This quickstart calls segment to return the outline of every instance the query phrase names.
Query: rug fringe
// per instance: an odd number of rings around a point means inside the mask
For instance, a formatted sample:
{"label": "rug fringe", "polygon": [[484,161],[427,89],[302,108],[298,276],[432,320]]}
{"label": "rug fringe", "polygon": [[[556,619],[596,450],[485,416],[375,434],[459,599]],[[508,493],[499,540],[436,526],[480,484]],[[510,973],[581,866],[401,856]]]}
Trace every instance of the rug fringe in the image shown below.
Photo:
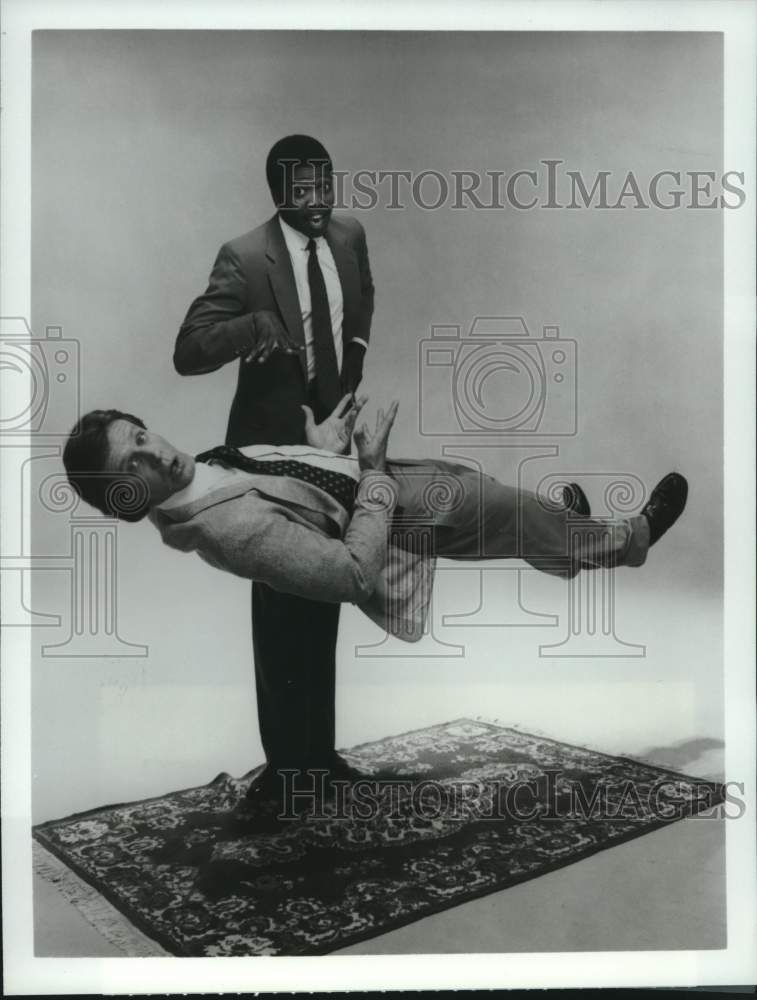
{"label": "rug fringe", "polygon": [[79,877],[74,872],[37,842],[32,841],[33,871],[57,889],[66,900],[74,906],[77,910],[98,933],[129,957],[153,957],[170,955],[160,945],[150,939],[131,923],[110,903],[98,892]]}

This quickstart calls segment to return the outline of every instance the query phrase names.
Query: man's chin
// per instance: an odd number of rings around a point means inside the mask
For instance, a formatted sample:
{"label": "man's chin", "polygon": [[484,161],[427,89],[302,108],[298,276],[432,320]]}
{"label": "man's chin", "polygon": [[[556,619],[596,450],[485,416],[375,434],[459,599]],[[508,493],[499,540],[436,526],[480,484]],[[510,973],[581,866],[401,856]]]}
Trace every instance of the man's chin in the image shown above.
{"label": "man's chin", "polygon": [[308,228],[310,231],[310,235],[315,236],[323,236],[327,231],[330,220],[330,214],[321,217],[319,221],[308,220]]}
{"label": "man's chin", "polygon": [[190,454],[182,457],[182,465],[180,479],[182,484],[181,488],[185,488],[193,480],[195,473],[195,460]]}
{"label": "man's chin", "polygon": [[331,216],[331,211],[324,213],[320,219],[314,222],[310,217],[293,217],[289,216],[285,213],[281,213],[283,218],[286,223],[307,237],[313,239],[324,236],[328,229]]}
{"label": "man's chin", "polygon": [[195,459],[190,455],[182,455],[178,460],[178,466],[173,473],[171,477],[171,482],[172,492],[177,492],[183,489],[190,484],[195,474]]}

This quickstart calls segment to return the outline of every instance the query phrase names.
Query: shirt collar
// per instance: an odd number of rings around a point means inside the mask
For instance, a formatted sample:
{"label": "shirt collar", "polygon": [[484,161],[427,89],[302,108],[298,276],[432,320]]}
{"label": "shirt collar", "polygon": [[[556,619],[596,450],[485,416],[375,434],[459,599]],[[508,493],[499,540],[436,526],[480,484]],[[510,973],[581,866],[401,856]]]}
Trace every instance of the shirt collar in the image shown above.
{"label": "shirt collar", "polygon": [[[297,250],[306,251],[310,238],[292,227],[279,215],[278,219],[287,247],[290,252]],[[325,242],[325,237],[315,237],[316,248],[320,249],[321,245]]]}

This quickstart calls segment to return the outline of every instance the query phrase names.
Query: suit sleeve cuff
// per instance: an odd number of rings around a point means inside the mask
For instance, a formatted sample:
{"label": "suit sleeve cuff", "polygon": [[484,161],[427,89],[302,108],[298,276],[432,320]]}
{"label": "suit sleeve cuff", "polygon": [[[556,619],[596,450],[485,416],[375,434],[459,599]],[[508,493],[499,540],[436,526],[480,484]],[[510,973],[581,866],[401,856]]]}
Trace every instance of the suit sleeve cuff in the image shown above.
{"label": "suit sleeve cuff", "polygon": [[368,347],[368,343],[363,339],[359,337],[351,337],[350,344],[354,343],[360,345],[367,351]]}

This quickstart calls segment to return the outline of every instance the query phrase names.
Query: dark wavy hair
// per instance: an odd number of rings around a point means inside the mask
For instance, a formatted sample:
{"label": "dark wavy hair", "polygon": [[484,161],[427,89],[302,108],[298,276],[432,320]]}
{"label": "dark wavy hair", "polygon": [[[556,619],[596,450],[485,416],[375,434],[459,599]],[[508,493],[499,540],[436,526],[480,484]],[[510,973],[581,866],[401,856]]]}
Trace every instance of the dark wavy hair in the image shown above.
{"label": "dark wavy hair", "polygon": [[269,152],[266,163],[266,177],[274,201],[277,206],[283,203],[285,191],[285,183],[295,166],[310,163],[329,171],[333,169],[331,158],[328,152],[320,141],[308,135],[294,134],[282,138],[276,142]]}
{"label": "dark wavy hair", "polygon": [[72,429],[63,452],[63,461],[69,482],[78,495],[86,502],[108,516],[115,517],[134,523],[145,517],[149,510],[149,495],[144,480],[135,475],[126,473],[107,473],[109,446],[107,430],[114,421],[124,420],[146,430],[144,422],[136,416],[114,409],[91,411],[82,417]]}

